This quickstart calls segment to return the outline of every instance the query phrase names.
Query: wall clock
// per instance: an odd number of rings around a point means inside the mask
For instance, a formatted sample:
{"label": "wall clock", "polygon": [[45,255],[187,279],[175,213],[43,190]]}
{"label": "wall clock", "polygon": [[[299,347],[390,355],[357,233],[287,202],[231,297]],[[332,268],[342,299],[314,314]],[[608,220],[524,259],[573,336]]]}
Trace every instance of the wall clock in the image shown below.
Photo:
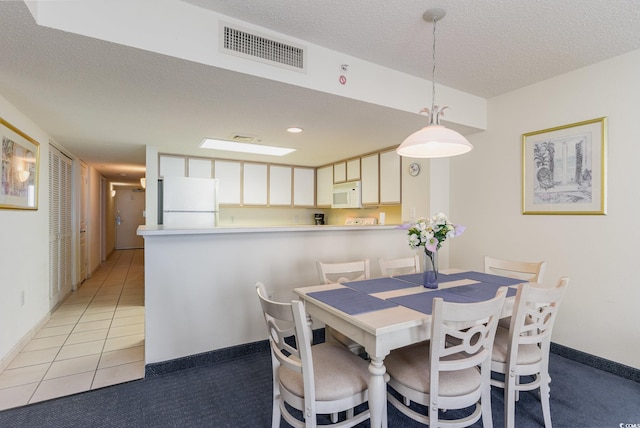
{"label": "wall clock", "polygon": [[411,163],[409,166],[409,173],[410,175],[415,177],[416,176],[420,173],[420,165],[417,163]]}

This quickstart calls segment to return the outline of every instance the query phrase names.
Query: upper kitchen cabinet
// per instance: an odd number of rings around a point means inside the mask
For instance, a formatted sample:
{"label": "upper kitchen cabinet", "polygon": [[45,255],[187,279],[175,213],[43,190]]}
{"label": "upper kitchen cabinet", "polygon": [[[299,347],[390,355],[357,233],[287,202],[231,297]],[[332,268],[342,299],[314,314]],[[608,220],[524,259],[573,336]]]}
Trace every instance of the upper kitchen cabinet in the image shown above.
{"label": "upper kitchen cabinet", "polygon": [[336,183],[341,183],[346,181],[346,162],[338,162],[333,165],[333,182]]}
{"label": "upper kitchen cabinet", "polygon": [[332,192],[334,180],[333,175],[334,168],[332,164],[324,167],[317,168],[316,173],[316,206],[321,207],[330,207],[332,202]]}
{"label": "upper kitchen cabinet", "polygon": [[361,179],[361,161],[360,157],[355,159],[349,160],[346,163],[346,181],[356,181]]}
{"label": "upper kitchen cabinet", "polygon": [[292,169],[290,166],[270,165],[269,168],[269,206],[292,206]]}
{"label": "upper kitchen cabinet", "polygon": [[201,158],[188,158],[188,177],[203,178],[212,178],[212,164],[211,159]]}
{"label": "upper kitchen cabinet", "polygon": [[241,162],[216,160],[214,162],[214,177],[219,180],[219,196],[218,201],[220,204],[235,205],[241,205]]}
{"label": "upper kitchen cabinet", "polygon": [[293,206],[303,206],[314,207],[315,172],[314,168],[294,167],[293,172],[294,177],[293,196]]}
{"label": "upper kitchen cabinet", "polygon": [[186,159],[184,156],[160,155],[159,158],[159,177],[172,176],[182,177],[186,177]]}
{"label": "upper kitchen cabinet", "polygon": [[245,162],[243,166],[243,194],[242,201],[243,205],[267,206],[268,172],[267,164],[250,163]]}
{"label": "upper kitchen cabinet", "polygon": [[380,201],[379,200],[379,157],[378,153],[361,157],[362,205],[378,205]]}
{"label": "upper kitchen cabinet", "polygon": [[380,168],[380,204],[397,204],[401,203],[401,158],[394,149],[385,152],[381,152],[379,156]]}

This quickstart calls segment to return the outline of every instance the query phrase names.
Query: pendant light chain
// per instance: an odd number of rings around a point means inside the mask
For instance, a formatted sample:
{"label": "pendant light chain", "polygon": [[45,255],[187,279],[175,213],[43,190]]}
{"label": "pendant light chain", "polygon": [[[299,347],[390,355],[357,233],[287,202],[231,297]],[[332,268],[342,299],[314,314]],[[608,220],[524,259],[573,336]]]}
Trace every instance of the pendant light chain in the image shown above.
{"label": "pendant light chain", "polygon": [[436,90],[435,86],[436,64],[436,28],[437,18],[433,18],[433,38],[432,57],[432,61],[433,65],[432,70],[432,105],[431,114],[433,115],[438,113],[435,110],[435,100]]}
{"label": "pendant light chain", "polygon": [[444,18],[446,10],[438,8],[432,8],[424,12],[422,17],[424,21],[433,23],[432,69],[432,99],[431,110],[426,107],[420,110],[418,114],[427,113],[429,120],[428,125],[408,136],[395,151],[401,156],[415,158],[441,158],[460,155],[473,149],[473,145],[461,134],[440,124],[439,119],[443,111],[449,107],[445,106],[441,108],[435,104],[436,94],[436,50],[437,46],[436,39],[436,26],[438,21]]}

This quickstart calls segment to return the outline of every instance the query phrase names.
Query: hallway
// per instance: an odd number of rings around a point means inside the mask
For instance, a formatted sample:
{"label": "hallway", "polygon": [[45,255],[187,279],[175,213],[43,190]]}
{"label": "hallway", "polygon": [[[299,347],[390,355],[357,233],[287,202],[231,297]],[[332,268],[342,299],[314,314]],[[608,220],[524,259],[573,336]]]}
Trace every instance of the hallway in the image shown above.
{"label": "hallway", "polygon": [[101,267],[74,292],[52,313],[51,318],[29,342],[0,375],[0,410],[6,409],[99,388],[144,377],[144,250],[116,250]]}

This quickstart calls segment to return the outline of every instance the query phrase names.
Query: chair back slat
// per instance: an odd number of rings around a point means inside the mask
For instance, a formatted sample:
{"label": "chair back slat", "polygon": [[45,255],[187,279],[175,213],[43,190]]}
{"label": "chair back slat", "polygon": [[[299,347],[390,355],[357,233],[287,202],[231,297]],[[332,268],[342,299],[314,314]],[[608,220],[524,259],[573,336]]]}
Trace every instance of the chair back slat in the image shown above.
{"label": "chair back slat", "polygon": [[379,258],[378,261],[382,277],[386,277],[396,275],[400,275],[417,273],[421,271],[419,258],[417,254],[412,257],[393,259],[387,259],[387,260]]}
{"label": "chair back slat", "polygon": [[341,283],[351,281],[370,279],[370,263],[368,259],[338,263],[328,263],[317,261],[318,272],[322,283],[326,284],[335,283]]}
{"label": "chair back slat", "polygon": [[296,322],[293,310],[292,303],[282,303],[269,300],[263,284],[258,283],[256,287],[266,323],[272,355],[277,359],[279,363],[294,371],[302,373],[304,369],[303,364],[304,359],[301,355],[305,346],[300,345],[306,343],[306,348],[310,347],[309,336],[306,334],[300,335],[298,330],[307,331],[306,327],[300,329],[296,327]]}
{"label": "chair back slat", "polygon": [[442,298],[434,298],[433,305],[431,347],[430,353],[431,381],[437,383],[438,371],[455,371],[478,366],[489,361],[499,317],[502,311],[507,291],[506,287],[501,287],[494,298],[486,301],[471,304],[444,302]]}
{"label": "chair back slat", "polygon": [[546,266],[546,262],[528,262],[499,259],[485,256],[484,261],[484,272],[494,274],[521,279],[531,282],[542,282]]}
{"label": "chair back slat", "polygon": [[569,278],[561,278],[557,286],[553,288],[544,287],[535,283],[526,283],[519,286],[510,329],[511,346],[517,346],[523,344],[539,344],[549,341],[562,297],[565,293],[569,282]]}

